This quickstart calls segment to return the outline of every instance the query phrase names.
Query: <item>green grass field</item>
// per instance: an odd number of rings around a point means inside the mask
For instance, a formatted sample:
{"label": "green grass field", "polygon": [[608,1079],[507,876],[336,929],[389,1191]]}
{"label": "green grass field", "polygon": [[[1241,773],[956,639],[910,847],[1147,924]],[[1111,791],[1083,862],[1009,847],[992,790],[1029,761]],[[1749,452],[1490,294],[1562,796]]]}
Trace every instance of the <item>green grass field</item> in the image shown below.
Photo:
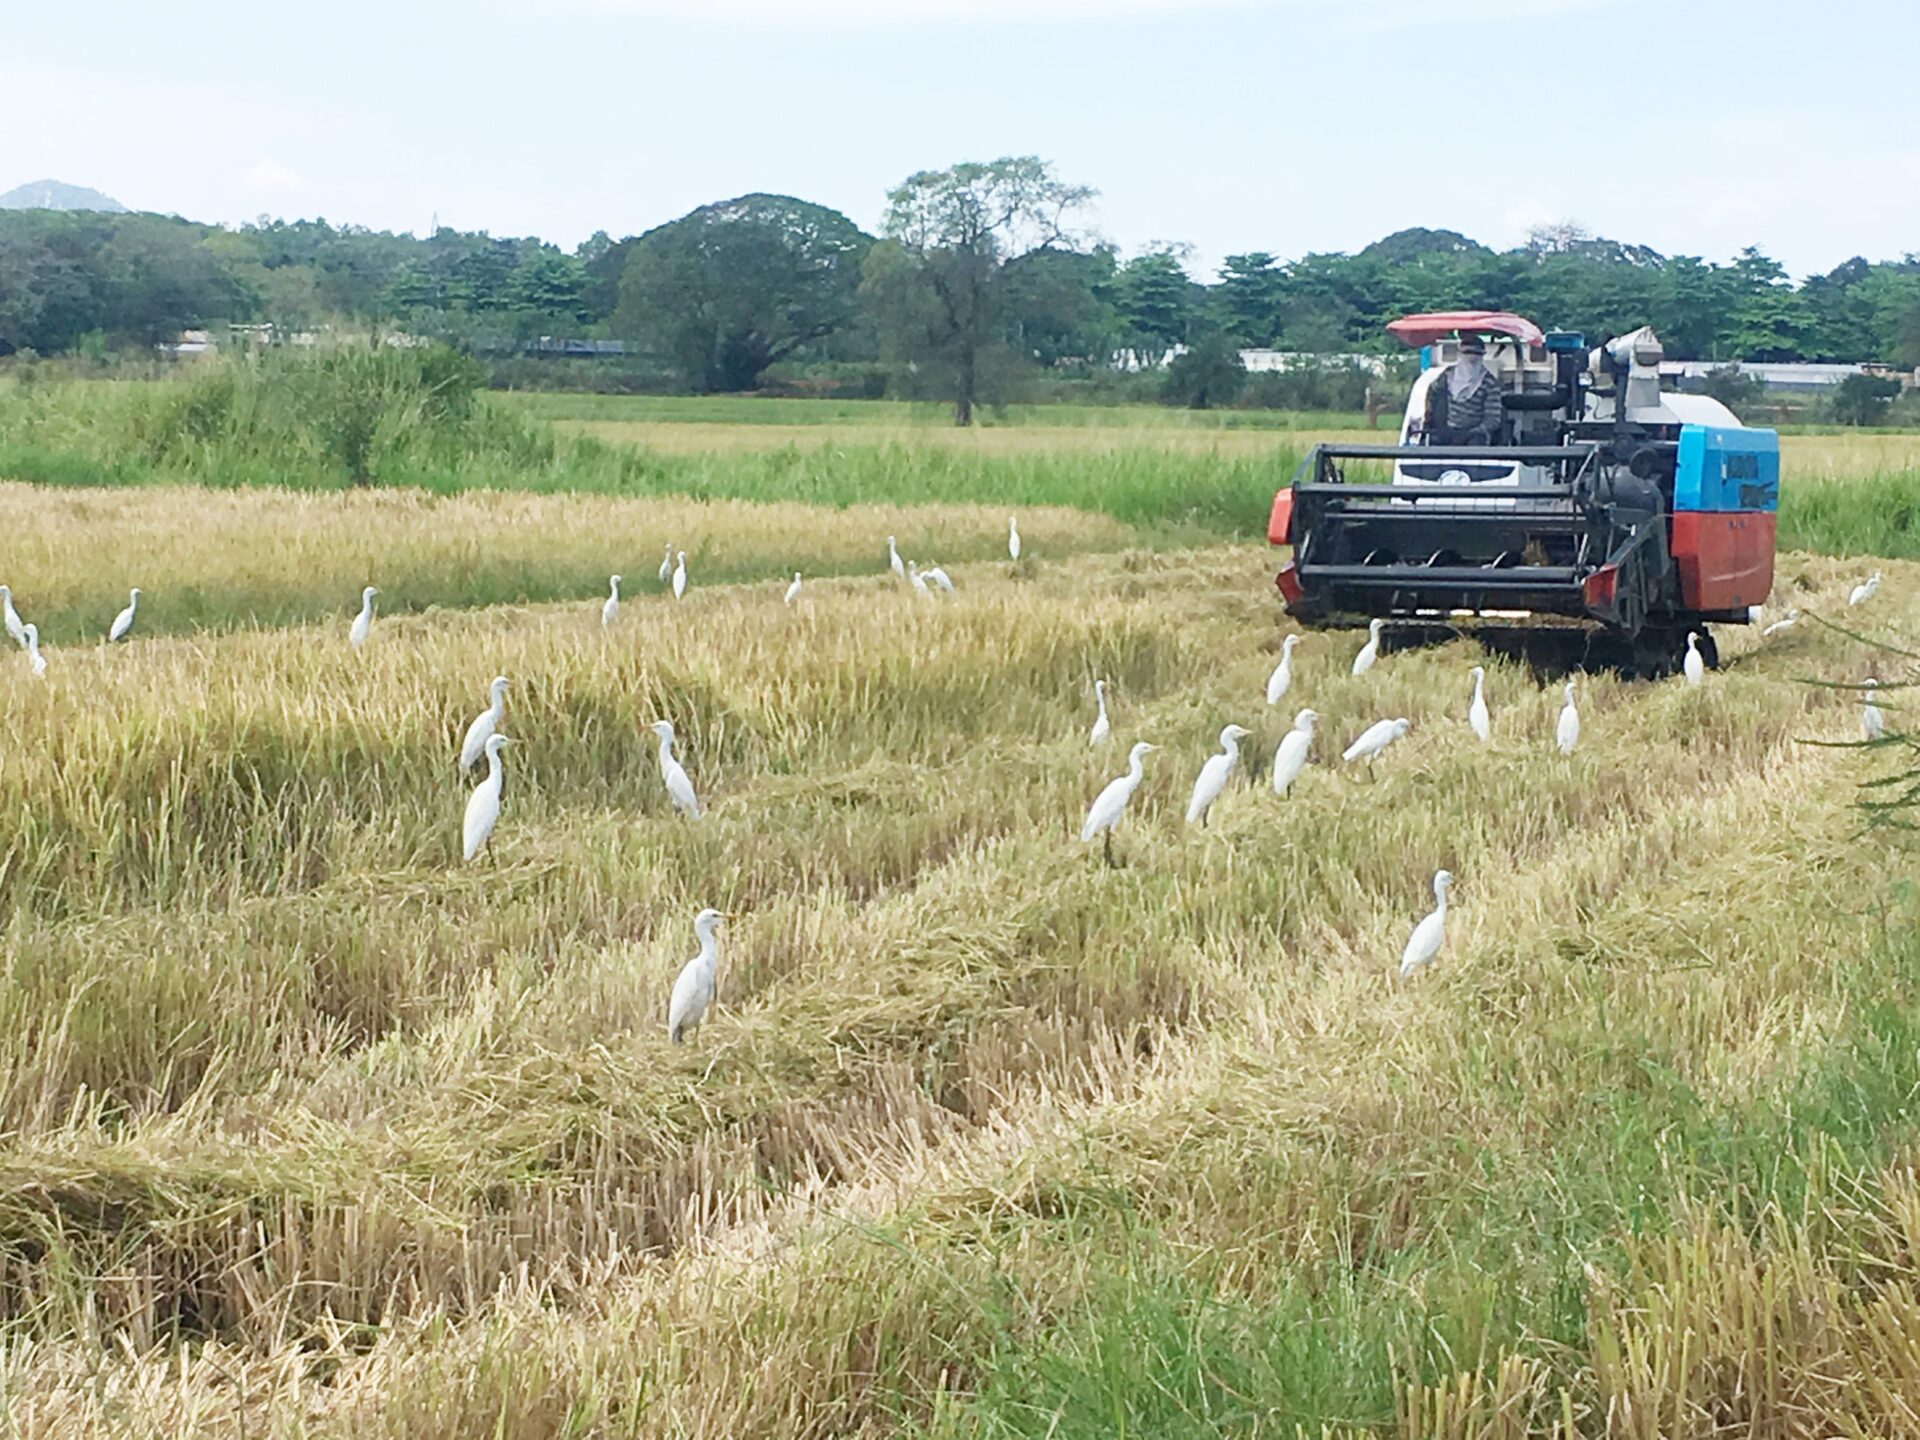
{"label": "green grass field", "polygon": [[[1729,626],[1706,687],[1583,679],[1580,749],[1553,749],[1558,689],[1459,640],[1348,673],[1356,636],[1308,634],[1283,706],[1262,699],[1287,622],[1257,532],[1292,438],[1230,456],[1132,419],[1115,428],[1021,421],[1047,444],[1024,453],[948,438],[756,450],[736,407],[580,419],[635,428],[637,445],[559,441],[525,487],[485,457],[410,483],[340,492],[291,467],[264,484],[229,440],[160,463],[80,434],[76,397],[0,397],[1,578],[48,635],[46,679],[0,653],[0,1379],[10,1435],[534,1438],[736,1435],[977,1437],[1886,1435],[1920,1431],[1920,1186],[1912,1168],[1920,1061],[1920,916],[1904,849],[1861,829],[1860,786],[1912,751],[1857,749],[1859,680],[1902,678],[1897,660],[1813,616],[1920,649],[1920,565],[1889,558],[1873,605],[1848,612],[1847,589],[1912,535],[1895,446],[1803,448],[1787,483],[1807,496],[1774,595],[1809,618],[1772,640]],[[460,864],[458,742],[495,672],[509,675],[506,804],[490,857]],[[705,904],[726,909],[716,1014],[686,1047],[665,1037],[666,997]],[[1140,737],[1158,742],[1109,868],[1075,836],[1086,805]],[[1188,787],[1228,720],[1249,726],[1248,765],[1202,829],[1181,823]],[[1393,971],[1440,866],[1459,877],[1441,960],[1408,986]],[[690,824],[668,808],[647,722],[670,717],[708,815]],[[1321,715],[1312,764],[1284,800],[1265,783],[1272,750],[1300,705]],[[3,461],[29,447],[125,469],[117,486],[42,483]],[[883,569],[887,534],[911,557],[945,561],[959,593],[922,600]],[[1337,765],[1339,748],[1378,717],[1414,722],[1368,778]],[[1464,720],[1471,664],[1488,665],[1493,743],[1477,745]],[[651,425],[712,428],[709,452],[647,453]],[[663,543],[687,549],[693,586],[675,603],[655,578]],[[345,640],[361,583],[386,592],[365,649]],[[130,583],[145,591],[133,641],[98,643]],[[1094,678],[1110,682],[1114,738],[1088,746]],[[608,572],[628,579],[619,623],[598,621]],[[1026,540],[1018,565],[1003,550],[1010,506]]]}

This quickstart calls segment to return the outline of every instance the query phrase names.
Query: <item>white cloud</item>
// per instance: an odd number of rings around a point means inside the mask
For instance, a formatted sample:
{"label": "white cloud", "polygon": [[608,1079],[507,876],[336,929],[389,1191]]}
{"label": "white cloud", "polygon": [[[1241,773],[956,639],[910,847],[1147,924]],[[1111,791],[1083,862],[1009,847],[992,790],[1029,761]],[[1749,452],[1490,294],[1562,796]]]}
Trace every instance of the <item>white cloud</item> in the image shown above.
{"label": "white cloud", "polygon": [[283,193],[299,189],[305,184],[304,178],[288,166],[273,157],[262,156],[242,171],[239,178],[244,185],[253,191]]}

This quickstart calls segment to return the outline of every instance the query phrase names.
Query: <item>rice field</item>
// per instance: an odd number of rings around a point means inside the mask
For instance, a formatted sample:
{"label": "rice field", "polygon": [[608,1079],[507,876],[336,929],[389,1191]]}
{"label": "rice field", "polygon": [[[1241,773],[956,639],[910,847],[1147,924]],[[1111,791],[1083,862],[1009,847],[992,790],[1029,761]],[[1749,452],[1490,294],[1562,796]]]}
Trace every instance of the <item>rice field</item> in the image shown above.
{"label": "rice field", "polygon": [[[1558,687],[1458,641],[1347,673],[1358,636],[1309,634],[1282,707],[1262,699],[1284,633],[1266,549],[1061,507],[1022,508],[1023,560],[1007,561],[1000,505],[807,506],[685,496],[10,487],[5,572],[24,615],[47,620],[46,680],[0,659],[0,1406],[10,1435],[491,1437],[1920,1434],[1920,1204],[1911,1103],[1920,1077],[1920,957],[1909,851],[1860,826],[1858,787],[1901,753],[1858,750],[1853,684],[1896,663],[1812,615],[1909,643],[1920,628],[1920,566],[1890,561],[1871,609],[1842,614],[1857,562],[1789,552],[1776,595],[1809,617],[1774,639],[1723,631],[1724,667],[1701,689],[1584,679],[1580,749],[1553,749]],[[458,740],[496,672],[509,675],[505,807],[489,856],[460,864]],[[687,1046],[665,1036],[666,999],[704,905],[725,909],[716,1012]],[[1138,738],[1158,743],[1108,866],[1075,836],[1086,805]],[[1188,787],[1229,720],[1253,730],[1243,771],[1202,829],[1181,823]],[[1438,867],[1458,877],[1440,960],[1406,986],[1393,971]],[[691,824],[668,807],[648,722],[670,718],[708,814]],[[1263,768],[1299,705],[1322,716],[1311,766],[1282,800]],[[885,535],[953,573],[956,596],[923,601],[883,570]],[[1334,762],[1368,723],[1413,720],[1367,777]],[[1480,747],[1464,724],[1471,664],[1488,664],[1493,742]],[[354,598],[367,578],[386,592],[366,647],[346,644]],[[146,591],[131,643],[98,643],[126,583]],[[666,541],[688,550],[693,586],[676,604],[654,577]],[[1108,681],[1114,737],[1090,748],[1093,679]],[[598,622],[606,572],[629,578],[619,623]]]}

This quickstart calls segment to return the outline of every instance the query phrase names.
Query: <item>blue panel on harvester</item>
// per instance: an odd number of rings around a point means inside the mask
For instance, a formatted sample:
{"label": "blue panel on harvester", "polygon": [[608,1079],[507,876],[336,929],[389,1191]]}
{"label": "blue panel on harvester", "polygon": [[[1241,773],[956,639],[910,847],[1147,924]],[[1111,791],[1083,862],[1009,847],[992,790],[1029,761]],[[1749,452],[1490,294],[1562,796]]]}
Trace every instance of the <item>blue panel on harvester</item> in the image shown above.
{"label": "blue panel on harvester", "polygon": [[1779,475],[1779,450],[1776,432],[1768,429],[1684,425],[1680,433],[1675,480],[1674,509],[1678,512],[1776,511],[1778,501]]}

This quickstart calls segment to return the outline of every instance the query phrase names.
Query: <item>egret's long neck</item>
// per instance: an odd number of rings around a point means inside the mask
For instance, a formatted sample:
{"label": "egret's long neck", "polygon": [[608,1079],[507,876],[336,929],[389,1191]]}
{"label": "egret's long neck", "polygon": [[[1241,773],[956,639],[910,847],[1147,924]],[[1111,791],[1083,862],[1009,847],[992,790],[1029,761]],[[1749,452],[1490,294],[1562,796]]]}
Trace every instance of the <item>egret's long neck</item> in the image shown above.
{"label": "egret's long neck", "polygon": [[1100,717],[1105,718],[1107,714],[1106,704],[1103,690],[1096,690],[1097,711]]}
{"label": "egret's long neck", "polygon": [[1131,783],[1136,786],[1144,779],[1144,756],[1136,752],[1130,758],[1128,777]]}
{"label": "egret's long neck", "polygon": [[710,927],[699,931],[700,950],[697,959],[704,968],[711,971],[717,963],[717,942],[714,932]]}
{"label": "egret's long neck", "polygon": [[1238,741],[1237,737],[1229,735],[1222,738],[1223,752],[1229,759],[1237,759],[1238,749]]}
{"label": "egret's long neck", "polygon": [[488,782],[497,784],[501,781],[503,773],[503,765],[498,747],[493,747],[488,752]]}
{"label": "egret's long neck", "polygon": [[671,759],[674,740],[672,736],[662,734],[659,738],[660,746],[660,754],[663,761]]}

